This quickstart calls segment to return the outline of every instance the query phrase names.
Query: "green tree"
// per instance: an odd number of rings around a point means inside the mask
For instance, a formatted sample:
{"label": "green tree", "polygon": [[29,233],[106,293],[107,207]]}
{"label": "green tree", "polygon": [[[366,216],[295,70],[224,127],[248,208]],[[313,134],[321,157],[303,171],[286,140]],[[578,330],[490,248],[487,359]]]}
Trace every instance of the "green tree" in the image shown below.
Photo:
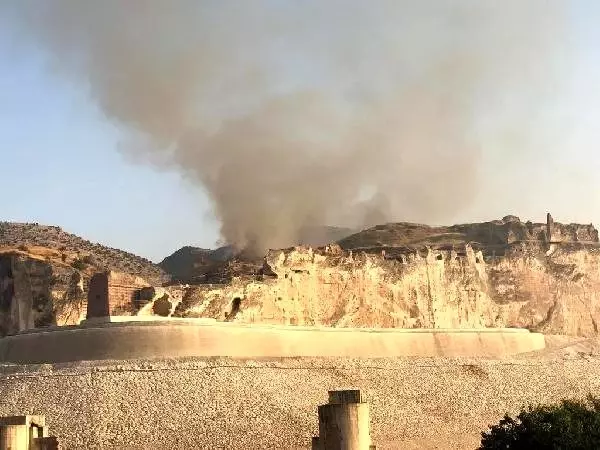
{"label": "green tree", "polygon": [[480,450],[523,450],[527,449],[554,450],[577,450],[600,449],[600,399],[590,396],[587,401],[565,400],[559,405],[543,405],[522,410],[514,419],[507,415],[497,424],[490,427],[489,431],[483,432]]}

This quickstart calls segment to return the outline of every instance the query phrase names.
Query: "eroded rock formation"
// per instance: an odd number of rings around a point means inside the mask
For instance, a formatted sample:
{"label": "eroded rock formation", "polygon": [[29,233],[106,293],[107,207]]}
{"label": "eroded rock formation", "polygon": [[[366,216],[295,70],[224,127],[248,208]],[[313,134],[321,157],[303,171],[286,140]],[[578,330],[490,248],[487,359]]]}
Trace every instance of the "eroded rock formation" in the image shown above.
{"label": "eroded rock formation", "polygon": [[[513,215],[501,220],[483,223],[440,227],[403,223],[381,225],[350,236],[335,244],[320,248],[300,247],[270,251],[262,261],[241,255],[206,259],[198,279],[201,283],[190,286],[175,284],[155,288],[139,277],[112,271],[101,272],[91,280],[100,279],[105,306],[96,314],[193,317],[203,317],[226,321],[348,327],[446,328],[523,327],[550,333],[590,336],[597,335],[600,318],[600,247],[597,230],[592,225],[558,224],[549,215],[546,224],[523,223]],[[88,289],[89,272],[74,269],[71,263],[16,250],[0,254],[0,334],[9,333],[37,326],[75,324],[86,316],[86,297],[95,298],[95,289]]]}
{"label": "eroded rock formation", "polygon": [[[479,224],[461,233],[476,235],[484,228],[500,240],[472,245],[463,242],[421,246],[366,246],[358,250],[344,250],[335,244],[318,250],[303,247],[269,252],[259,274],[235,277],[230,284],[198,286],[188,291],[175,314],[186,317],[213,317],[221,320],[349,327],[455,328],[504,327],[524,327],[546,332],[588,336],[597,335],[600,318],[600,251],[596,229],[590,226],[552,224],[549,228],[542,224],[522,224],[517,218],[507,217],[495,229],[487,224]],[[501,238],[505,242],[500,252]]]}
{"label": "eroded rock formation", "polygon": [[[56,322],[54,299],[64,299],[69,294],[69,283],[73,269],[62,270],[43,260],[29,257],[22,253],[16,252],[0,253],[0,335],[50,325]],[[75,304],[72,297],[68,299],[70,304]]]}
{"label": "eroded rock formation", "polygon": [[97,271],[115,270],[141,276],[155,284],[161,284],[169,279],[168,275],[159,267],[148,260],[126,252],[96,244],[64,231],[58,227],[27,223],[0,222],[0,336],[32,328],[53,325],[76,325],[86,316],[87,294],[87,286],[90,278]]}

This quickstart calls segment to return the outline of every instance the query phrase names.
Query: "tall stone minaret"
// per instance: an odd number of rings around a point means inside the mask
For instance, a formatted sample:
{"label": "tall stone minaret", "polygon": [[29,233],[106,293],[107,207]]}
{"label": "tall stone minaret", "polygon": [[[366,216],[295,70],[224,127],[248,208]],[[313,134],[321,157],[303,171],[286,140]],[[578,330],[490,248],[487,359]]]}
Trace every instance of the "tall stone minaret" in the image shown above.
{"label": "tall stone minaret", "polygon": [[550,213],[547,213],[546,237],[547,242],[550,243],[552,242],[552,238],[554,230],[554,221]]}

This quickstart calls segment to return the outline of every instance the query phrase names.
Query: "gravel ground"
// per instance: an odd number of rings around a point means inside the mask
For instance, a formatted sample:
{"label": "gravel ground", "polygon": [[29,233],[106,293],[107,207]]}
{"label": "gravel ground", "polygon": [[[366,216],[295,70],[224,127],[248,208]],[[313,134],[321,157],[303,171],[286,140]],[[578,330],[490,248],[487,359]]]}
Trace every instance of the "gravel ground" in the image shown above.
{"label": "gravel ground", "polygon": [[51,430],[66,449],[310,449],[310,439],[317,431],[316,406],[327,402],[327,390],[355,388],[363,390],[371,404],[372,437],[379,449],[475,449],[482,431],[506,412],[514,412],[527,403],[553,402],[566,397],[584,397],[591,392],[600,394],[600,357],[584,352],[564,352],[549,356],[496,360],[458,359],[295,359],[245,360],[221,358],[201,358],[181,360],[117,361],[49,366],[0,366],[0,414],[45,414]]}

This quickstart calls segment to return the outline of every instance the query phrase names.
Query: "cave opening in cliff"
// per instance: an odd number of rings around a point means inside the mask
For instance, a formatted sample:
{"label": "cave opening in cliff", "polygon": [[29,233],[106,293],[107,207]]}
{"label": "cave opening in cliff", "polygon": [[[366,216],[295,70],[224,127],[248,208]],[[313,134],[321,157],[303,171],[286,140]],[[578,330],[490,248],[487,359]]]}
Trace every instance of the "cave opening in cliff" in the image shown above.
{"label": "cave opening in cliff", "polygon": [[232,321],[236,316],[240,310],[241,302],[241,298],[239,297],[235,297],[232,302],[231,310],[230,311],[226,316],[226,321]]}

